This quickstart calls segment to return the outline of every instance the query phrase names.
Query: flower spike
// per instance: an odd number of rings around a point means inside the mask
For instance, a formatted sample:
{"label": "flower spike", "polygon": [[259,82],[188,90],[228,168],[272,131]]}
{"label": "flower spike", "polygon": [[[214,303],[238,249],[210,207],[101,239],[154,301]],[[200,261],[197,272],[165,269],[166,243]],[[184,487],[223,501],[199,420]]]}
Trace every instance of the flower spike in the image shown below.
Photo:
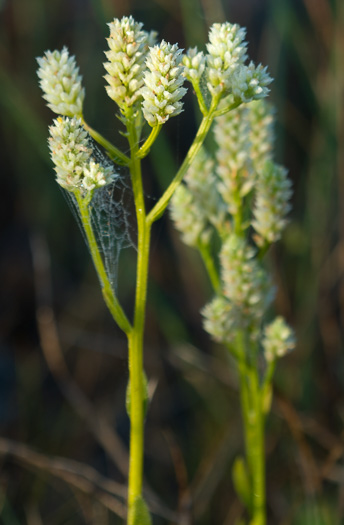
{"label": "flower spike", "polygon": [[144,79],[144,86],[141,91],[144,100],[142,106],[144,116],[147,121],[152,127],[166,122],[170,117],[175,116],[182,112],[183,104],[181,101],[187,90],[182,86],[185,79],[183,75],[182,56],[182,50],[178,49],[177,44],[171,45],[163,40],[160,44],[151,48],[146,63],[148,69],[145,74]]}
{"label": "flower spike", "polygon": [[44,94],[43,97],[48,103],[48,107],[54,112],[64,116],[81,118],[85,91],[81,84],[82,78],[79,74],[79,69],[76,64],[74,56],[70,56],[67,48],[63,47],[62,51],[46,51],[44,56],[36,58],[39,65],[37,73],[40,80],[40,86]]}

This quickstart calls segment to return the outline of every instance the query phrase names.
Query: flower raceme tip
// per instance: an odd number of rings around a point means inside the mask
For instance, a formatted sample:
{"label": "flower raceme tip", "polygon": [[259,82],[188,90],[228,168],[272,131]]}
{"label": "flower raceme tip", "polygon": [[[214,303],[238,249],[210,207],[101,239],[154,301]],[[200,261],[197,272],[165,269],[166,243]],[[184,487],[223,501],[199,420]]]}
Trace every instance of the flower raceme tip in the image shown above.
{"label": "flower raceme tip", "polygon": [[56,173],[56,179],[59,185],[71,192],[79,191],[83,192],[90,192],[97,188],[101,187],[110,183],[115,179],[116,175],[112,165],[105,165],[96,161],[91,139],[87,132],[84,128],[80,119],[65,117],[58,117],[50,128],[49,146]]}
{"label": "flower raceme tip", "polygon": [[146,68],[146,60],[149,49],[149,47],[154,45],[156,38],[156,32],[153,31],[149,33],[143,30],[143,24],[135,21],[132,16],[124,17],[120,20],[115,18],[112,22],[108,24],[110,31],[110,37],[107,39],[109,50],[105,52],[108,62],[103,63],[107,73],[104,77],[109,85],[105,87],[110,98],[115,101],[123,112],[134,105],[141,97],[140,90],[144,84],[144,72]]}
{"label": "flower raceme tip", "polygon": [[182,50],[179,49],[177,44],[172,45],[162,40],[161,43],[151,48],[147,57],[146,64],[147,68],[144,77],[144,86],[141,90],[143,101],[142,107],[144,116],[148,123],[153,126],[165,123],[171,117],[180,114],[183,110],[183,104],[181,101],[187,90],[183,86],[184,81],[182,59]]}
{"label": "flower raceme tip", "polygon": [[47,102],[48,107],[54,112],[58,114],[70,117],[82,117],[83,102],[85,95],[85,91],[82,85],[82,78],[79,72],[74,56],[70,56],[67,47],[63,47],[62,51],[55,50],[53,51],[46,51],[43,57],[38,57],[37,60],[39,67],[37,73],[40,80],[39,84],[43,92],[43,97]]}

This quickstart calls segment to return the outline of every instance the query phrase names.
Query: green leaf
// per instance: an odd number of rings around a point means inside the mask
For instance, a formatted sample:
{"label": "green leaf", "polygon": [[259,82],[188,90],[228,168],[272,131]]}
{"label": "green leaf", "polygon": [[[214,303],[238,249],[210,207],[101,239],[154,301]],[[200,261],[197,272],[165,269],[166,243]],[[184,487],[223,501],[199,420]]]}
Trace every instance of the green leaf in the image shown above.
{"label": "green leaf", "polygon": [[[148,380],[146,375],[144,371],[143,372],[143,390],[144,388],[143,397],[143,405],[144,415],[145,417],[148,410],[149,401],[148,386]],[[131,392],[130,381],[129,379],[126,391],[126,410],[129,417],[130,419],[131,403]]]}
{"label": "green leaf", "polygon": [[244,459],[241,457],[237,457],[234,462],[232,469],[232,476],[234,487],[236,491],[239,498],[248,510],[252,509],[251,508],[251,493],[252,495],[250,479]]}
{"label": "green leaf", "polygon": [[130,519],[130,525],[152,525],[151,517],[147,506],[143,498],[140,496],[135,500]]}

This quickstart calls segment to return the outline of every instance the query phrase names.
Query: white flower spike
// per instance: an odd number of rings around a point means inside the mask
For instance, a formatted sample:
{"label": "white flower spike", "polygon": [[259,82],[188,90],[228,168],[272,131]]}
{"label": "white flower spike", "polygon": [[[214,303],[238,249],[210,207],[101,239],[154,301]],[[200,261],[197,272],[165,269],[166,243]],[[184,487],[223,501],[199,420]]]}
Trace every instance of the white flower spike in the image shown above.
{"label": "white flower spike", "polygon": [[210,28],[209,37],[209,42],[207,45],[207,71],[208,81],[207,85],[210,92],[213,96],[228,93],[231,86],[231,78],[233,73],[246,59],[247,44],[245,40],[246,30],[238,25],[227,22],[223,24],[216,23]]}
{"label": "white flower spike", "polygon": [[292,193],[291,187],[292,185],[287,175],[287,170],[282,166],[276,164],[271,161],[267,161],[262,167],[258,174],[256,189],[256,199],[254,209],[254,218],[252,225],[257,233],[255,240],[258,246],[262,246],[266,243],[270,244],[280,239],[282,231],[287,223],[287,214],[291,209],[290,200]]}
{"label": "white flower spike", "polygon": [[147,68],[144,78],[144,86],[141,91],[144,100],[142,106],[144,116],[147,121],[152,127],[160,124],[164,124],[170,117],[175,116],[183,111],[183,103],[180,101],[187,91],[183,86],[184,81],[182,61],[182,50],[178,49],[178,44],[171,45],[163,40],[160,44],[151,48],[146,62]]}
{"label": "white flower spike", "polygon": [[49,129],[50,134],[49,145],[52,160],[55,165],[56,177],[58,184],[68,191],[73,192],[77,191],[88,192],[110,183],[116,177],[112,166],[105,166],[95,162],[91,140],[83,126],[80,119],[58,117]]}
{"label": "white flower spike", "polygon": [[272,79],[267,72],[267,68],[260,64],[257,66],[252,62],[247,66],[242,64],[233,74],[231,80],[231,90],[234,97],[241,100],[242,102],[247,103],[251,101],[261,99],[267,96],[270,91],[267,86],[272,82]]}
{"label": "white flower spike", "polygon": [[79,74],[79,69],[76,64],[74,56],[70,56],[67,48],[65,47],[60,51],[46,51],[44,56],[36,58],[39,66],[37,73],[40,80],[40,86],[44,94],[43,97],[48,103],[48,107],[54,112],[64,116],[82,118],[83,103],[85,95],[85,91],[81,84],[82,78]]}
{"label": "white flower spike", "polygon": [[110,29],[110,36],[107,40],[109,47],[109,51],[104,52],[109,62],[103,63],[108,74],[104,76],[109,85],[106,88],[109,97],[116,102],[123,112],[124,111],[134,105],[136,101],[140,98],[140,90],[144,83],[143,78],[146,67],[145,62],[149,47],[155,43],[156,32],[148,33],[142,29],[143,24],[135,21],[132,16],[124,17],[120,20],[115,18],[112,23],[108,24]]}
{"label": "white flower spike", "polygon": [[276,319],[264,328],[264,335],[262,343],[264,351],[265,358],[267,362],[275,361],[277,357],[282,357],[289,351],[294,350],[296,343],[295,336],[293,331],[286,322],[283,317],[279,316],[275,318]]}
{"label": "white flower spike", "polygon": [[206,62],[205,57],[203,52],[198,52],[197,46],[193,48],[190,48],[187,52],[183,57],[184,71],[184,75],[190,82],[194,82],[199,83],[200,80],[205,70]]}

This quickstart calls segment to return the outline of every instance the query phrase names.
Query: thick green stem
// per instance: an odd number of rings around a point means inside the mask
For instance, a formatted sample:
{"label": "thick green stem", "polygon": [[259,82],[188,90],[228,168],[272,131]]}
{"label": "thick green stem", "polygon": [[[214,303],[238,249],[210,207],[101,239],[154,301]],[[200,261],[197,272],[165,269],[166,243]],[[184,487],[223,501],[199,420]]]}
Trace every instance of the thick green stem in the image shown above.
{"label": "thick green stem", "polygon": [[114,319],[120,328],[128,335],[131,333],[132,327],[119,303],[117,298],[113,290],[105,269],[104,265],[92,227],[90,214],[88,206],[91,199],[84,200],[81,195],[77,190],[74,194],[79,208],[81,221],[88,243],[92,259],[102,286],[102,290],[105,301]]}
{"label": "thick green stem", "polygon": [[129,368],[130,394],[130,454],[128,500],[128,525],[139,525],[136,521],[137,501],[141,499],[142,491],[143,465],[144,431],[144,397],[143,352],[143,343],[147,286],[150,243],[150,225],[146,220],[145,204],[142,184],[141,163],[138,157],[138,150],[137,139],[134,125],[129,120],[128,125],[129,142],[132,154],[130,168],[135,204],[138,230],[137,249],[138,254],[134,319],[133,329],[129,339]]}

